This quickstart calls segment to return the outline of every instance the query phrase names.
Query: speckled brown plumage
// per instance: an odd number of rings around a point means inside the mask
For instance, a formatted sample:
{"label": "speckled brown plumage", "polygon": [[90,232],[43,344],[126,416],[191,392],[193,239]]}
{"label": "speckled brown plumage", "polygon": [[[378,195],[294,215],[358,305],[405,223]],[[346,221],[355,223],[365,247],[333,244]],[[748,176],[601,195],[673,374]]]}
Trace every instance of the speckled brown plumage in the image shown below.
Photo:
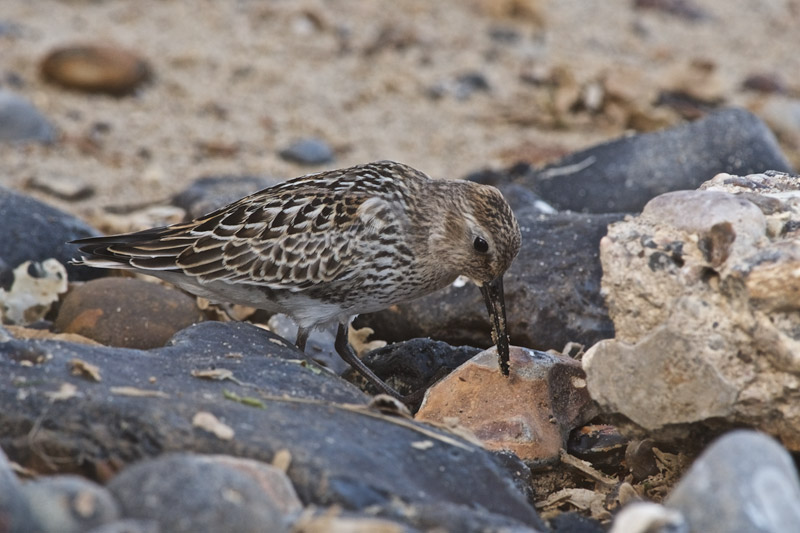
{"label": "speckled brown plumage", "polygon": [[[502,276],[520,249],[520,230],[508,205],[496,189],[470,182],[435,180],[410,167],[389,160],[300,177],[256,193],[190,222],[128,234],[79,240],[83,264],[98,267],[132,269],[163,278],[195,294],[215,300],[243,304],[287,314],[297,322],[303,335],[309,328],[333,321],[346,325],[355,314],[378,310],[440,289],[464,274],[482,287],[491,311],[490,298],[502,298]],[[495,295],[488,294],[492,282]]]}

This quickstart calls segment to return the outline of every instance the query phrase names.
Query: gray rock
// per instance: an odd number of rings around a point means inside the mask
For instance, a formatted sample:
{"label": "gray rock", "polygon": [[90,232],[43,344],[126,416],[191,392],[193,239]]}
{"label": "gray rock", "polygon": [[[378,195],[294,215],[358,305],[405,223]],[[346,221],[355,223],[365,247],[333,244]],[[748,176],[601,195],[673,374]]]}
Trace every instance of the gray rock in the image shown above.
{"label": "gray rock", "polygon": [[0,526],[6,531],[13,533],[20,533],[32,531],[42,531],[42,526],[35,517],[22,490],[21,484],[14,473],[2,448],[0,448]]}
{"label": "gray rock", "polygon": [[192,533],[200,531],[279,532],[287,530],[286,521],[269,495],[253,477],[232,466],[221,464],[207,457],[188,454],[169,454],[155,459],[142,461],[127,468],[112,479],[108,486],[110,491],[118,498],[126,517],[157,521],[161,530],[177,533]]}
{"label": "gray rock", "polygon": [[[534,208],[516,212],[523,234],[521,251],[504,278],[508,330],[513,344],[542,350],[555,349],[560,350],[570,341],[591,345],[599,340],[613,336],[613,327],[600,292],[601,269],[597,248],[608,224],[623,218],[620,214],[589,215],[572,213],[542,214]],[[418,337],[430,337],[450,344],[486,347],[491,345],[491,327],[481,292],[474,285],[457,283],[431,295],[375,313],[359,316],[354,323],[359,327],[368,326],[375,330],[375,337],[392,342]]]}
{"label": "gray rock", "polygon": [[232,202],[266,188],[280,183],[279,179],[262,176],[213,175],[201,177],[195,180],[185,189],[173,197],[171,201],[172,204],[185,210],[189,218],[194,219],[210,213]]}
{"label": "gray rock", "polygon": [[773,134],[763,122],[747,111],[740,109],[728,109],[713,114],[703,119],[663,131],[625,137],[576,152],[541,170],[532,171],[521,181],[558,209],[598,213],[615,212],[638,212],[651,199],[660,194],[677,190],[694,189],[711,176],[721,172],[728,172],[742,175],[770,169],[791,172],[792,168],[782,153]]}
{"label": "gray rock", "polygon": [[117,503],[107,489],[84,478],[73,475],[62,475],[60,476],[42,477],[26,482],[23,486],[23,493],[27,499],[34,515],[42,526],[42,532],[80,533],[119,518],[119,509]]}
{"label": "gray rock", "polygon": [[307,138],[296,141],[286,148],[281,150],[278,154],[285,160],[304,165],[319,165],[332,162],[334,159],[334,152],[326,141],[318,138]]}
{"label": "gray rock", "polygon": [[[41,465],[36,452],[43,449],[60,458],[59,469],[100,471],[170,451],[221,453],[271,462],[279,451],[287,450],[291,459],[288,474],[302,502],[322,506],[338,505],[352,511],[397,500],[408,504],[446,502],[505,516],[532,527],[543,527],[534,509],[516,488],[505,468],[486,450],[436,428],[397,417],[386,416],[366,407],[367,396],[339,378],[301,363],[301,354],[281,338],[247,324],[204,322],[178,333],[167,347],[148,351],[109,348],[46,340],[20,340],[0,335],[0,426],[9,429],[0,436],[0,444],[18,463]],[[102,380],[96,381],[70,373],[73,358],[97,367]],[[25,437],[34,422],[48,429],[38,433],[35,443]],[[198,413],[205,413],[204,419],[218,422],[215,427],[195,425]]]}
{"label": "gray rock", "polygon": [[70,281],[83,281],[107,275],[102,270],[66,264],[76,255],[76,248],[66,242],[78,238],[100,235],[97,231],[78,219],[30,197],[12,191],[0,186],[0,225],[4,229],[0,234],[0,263],[7,266],[5,270],[0,270],[0,287],[9,288],[13,279],[13,269],[26,260],[41,261],[53,257],[66,266]]}
{"label": "gray rock", "polygon": [[0,142],[14,142],[33,141],[45,143],[52,143],[56,137],[56,131],[49,121],[27,100],[21,96],[6,90],[0,90]]}
{"label": "gray rock", "polygon": [[[591,395],[608,412],[620,413],[638,425],[667,439],[680,435],[687,424],[700,423],[717,427],[749,425],[777,436],[792,450],[800,450],[800,419],[794,394],[800,370],[800,298],[800,279],[796,274],[800,266],[800,178],[778,173],[745,176],[717,175],[698,191],[680,191],[659,196],[647,204],[641,216],[611,225],[599,248],[603,267],[603,288],[617,338],[599,342],[582,358]],[[618,368],[625,368],[626,380],[620,380]]]}
{"label": "gray rock", "polygon": [[698,458],[665,500],[665,506],[682,512],[692,532],[715,533],[783,533],[797,530],[800,520],[800,484],[795,463],[787,451],[771,438],[758,432],[739,430],[727,434],[716,441]]}

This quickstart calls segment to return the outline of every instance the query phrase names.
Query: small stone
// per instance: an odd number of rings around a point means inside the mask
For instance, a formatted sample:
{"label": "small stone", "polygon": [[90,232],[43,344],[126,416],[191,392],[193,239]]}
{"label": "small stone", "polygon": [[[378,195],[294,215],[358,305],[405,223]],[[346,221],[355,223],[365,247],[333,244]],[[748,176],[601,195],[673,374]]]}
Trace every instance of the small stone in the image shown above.
{"label": "small stone", "polygon": [[34,141],[44,143],[52,143],[56,137],[56,130],[52,125],[29,101],[18,95],[9,91],[0,89],[0,142],[15,142]]}
{"label": "small stone", "polygon": [[682,512],[691,531],[710,533],[783,533],[796,530],[800,520],[800,482],[795,464],[790,454],[774,440],[761,433],[745,430],[736,430],[718,439],[698,458],[665,500],[666,507]]}
{"label": "small stone", "polygon": [[172,205],[183,208],[189,218],[197,218],[210,213],[238,199],[266,188],[281,183],[278,179],[263,176],[237,175],[213,175],[197,178],[185,189],[174,196],[171,200]]}
{"label": "small stone", "polygon": [[684,517],[678,512],[655,503],[636,501],[624,507],[615,518],[609,533],[691,533]]}
{"label": "small stone", "polygon": [[434,85],[428,89],[428,95],[432,98],[437,99],[445,96],[450,95],[459,100],[468,100],[475,92],[488,92],[490,89],[490,85],[486,77],[481,72],[469,72],[460,75],[454,79],[441,82]]}
{"label": "small stone", "polygon": [[625,452],[625,462],[633,477],[634,481],[641,481],[650,476],[657,474],[659,470],[654,451],[655,442],[651,439],[647,438],[642,440],[635,440],[628,443]]}
{"label": "small stone", "polygon": [[774,93],[785,94],[787,90],[786,84],[780,75],[776,73],[756,73],[748,76],[743,80],[741,85],[742,89],[766,94]]}
{"label": "small stone", "polygon": [[103,93],[118,96],[129,94],[150,78],[151,72],[149,64],[135,53],[112,45],[86,44],[74,44],[57,48],[49,53],[41,63],[40,70],[44,79],[69,89],[92,93]]}
{"label": "small stone", "polygon": [[23,486],[23,491],[36,518],[43,525],[43,531],[57,531],[67,533],[81,533],[90,529],[119,518],[119,509],[117,503],[107,489],[82,477],[71,475],[59,475],[61,476],[44,477],[26,482]]}
{"label": "small stone", "polygon": [[510,357],[511,377],[503,376],[499,371],[496,350],[490,349],[482,352],[440,381],[429,390],[416,416],[417,420],[438,423],[453,422],[470,430],[488,449],[512,451],[528,464],[545,465],[557,462],[569,432],[575,427],[592,418],[596,413],[585,385],[584,375],[577,361],[565,357],[512,346]]}
{"label": "small stone", "polygon": [[709,18],[708,13],[690,0],[634,0],[634,7],[638,9],[648,9],[660,11],[677,17],[692,21],[701,21]]}
{"label": "small stone", "polygon": [[321,139],[317,138],[305,138],[297,141],[278,153],[285,160],[303,165],[319,165],[332,162],[334,159],[334,153],[328,143]]}
{"label": "small stone", "polygon": [[108,485],[109,490],[116,496],[126,517],[155,520],[159,523],[161,530],[176,533],[193,533],[198,531],[277,532],[287,531],[283,517],[269,493],[264,490],[260,480],[241,469],[205,456],[181,453],[164,455],[155,459],[145,460],[129,467],[113,478]]}
{"label": "small stone", "polygon": [[599,468],[608,473],[615,473],[619,471],[625,457],[625,452],[629,439],[621,434],[618,428],[608,425],[594,424],[578,428],[571,432],[567,444],[568,453],[591,463],[594,467]]}
{"label": "small stone", "polygon": [[136,279],[110,277],[89,282],[69,292],[62,305],[55,321],[55,327],[59,332],[76,333],[110,346],[146,349],[163,346],[177,332],[203,319],[193,298],[167,286]]}

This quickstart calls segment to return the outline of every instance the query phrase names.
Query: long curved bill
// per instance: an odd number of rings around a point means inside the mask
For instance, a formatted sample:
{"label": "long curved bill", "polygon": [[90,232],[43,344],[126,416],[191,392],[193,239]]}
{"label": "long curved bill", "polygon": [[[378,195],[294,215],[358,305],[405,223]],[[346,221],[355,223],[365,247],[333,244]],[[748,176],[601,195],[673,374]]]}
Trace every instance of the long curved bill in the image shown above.
{"label": "long curved bill", "polygon": [[502,275],[492,281],[487,283],[483,283],[480,288],[492,323],[492,338],[497,347],[500,369],[505,376],[509,376],[509,341],[506,329],[506,316]]}

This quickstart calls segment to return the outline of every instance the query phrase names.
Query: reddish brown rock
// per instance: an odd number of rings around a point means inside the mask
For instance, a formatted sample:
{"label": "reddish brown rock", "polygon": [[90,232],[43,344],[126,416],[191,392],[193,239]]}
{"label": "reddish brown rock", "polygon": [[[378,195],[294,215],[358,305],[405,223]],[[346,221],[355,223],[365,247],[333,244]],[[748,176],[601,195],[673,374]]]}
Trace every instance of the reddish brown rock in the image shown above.
{"label": "reddish brown rock", "polygon": [[85,92],[102,93],[120,96],[131,93],[150,77],[150,67],[146,61],[133,52],[111,45],[85,44],[71,44],[53,50],[45,57],[40,66],[41,74],[45,80],[67,88]]}
{"label": "reddish brown rock", "polygon": [[176,332],[203,319],[193,298],[166,286],[141,280],[111,277],[91,281],[71,291],[64,300],[55,322],[56,330],[66,333],[77,333],[106,345],[131,348],[148,349],[163,346]]}
{"label": "reddish brown rock", "polygon": [[505,378],[499,371],[495,348],[482,352],[450,374],[429,390],[417,415],[416,420],[448,424],[455,423],[470,430],[489,449],[512,451],[527,463],[545,464],[557,461],[569,431],[587,421],[596,413],[586,389],[585,376],[578,361],[566,357],[513,346],[510,353],[511,375]]}

